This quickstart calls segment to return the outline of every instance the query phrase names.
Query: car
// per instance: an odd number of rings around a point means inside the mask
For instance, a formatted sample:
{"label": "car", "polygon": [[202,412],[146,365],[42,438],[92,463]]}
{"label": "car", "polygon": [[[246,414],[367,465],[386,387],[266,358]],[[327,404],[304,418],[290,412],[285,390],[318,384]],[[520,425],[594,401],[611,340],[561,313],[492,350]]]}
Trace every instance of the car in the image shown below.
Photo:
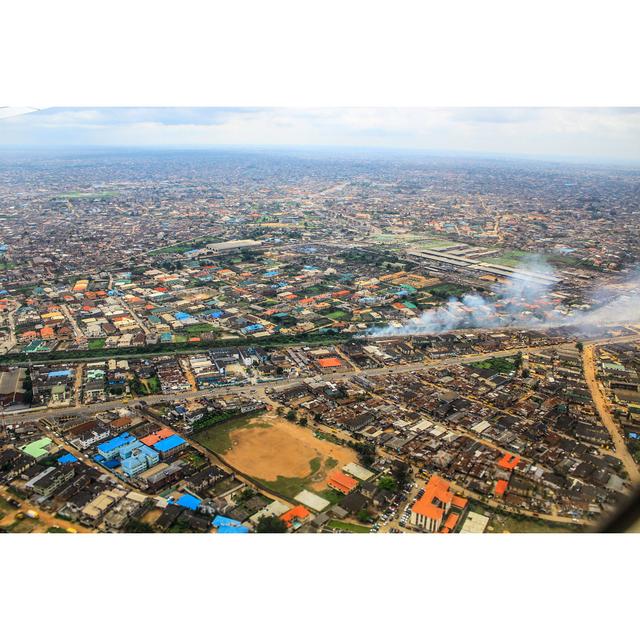
{"label": "car", "polygon": [[21,504],[19,501],[14,498],[9,498],[7,501],[9,504],[15,508],[20,508]]}

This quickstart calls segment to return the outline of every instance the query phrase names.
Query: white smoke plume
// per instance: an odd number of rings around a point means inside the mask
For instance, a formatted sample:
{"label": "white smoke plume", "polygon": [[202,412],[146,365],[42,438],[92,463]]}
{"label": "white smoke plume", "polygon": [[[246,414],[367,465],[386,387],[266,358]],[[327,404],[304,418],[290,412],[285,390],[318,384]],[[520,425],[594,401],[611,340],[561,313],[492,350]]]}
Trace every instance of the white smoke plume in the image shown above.
{"label": "white smoke plume", "polygon": [[[493,296],[485,296],[477,294],[466,294],[461,299],[451,298],[442,306],[426,311],[399,327],[389,326],[371,331],[369,336],[378,337],[435,334],[466,328],[548,328],[568,325],[585,326],[595,326],[618,323],[640,322],[640,276],[638,272],[624,284],[622,292],[605,289],[596,289],[591,296],[594,306],[591,310],[574,312],[562,307],[559,300],[554,298],[551,284],[514,277],[498,288]],[[549,276],[554,276],[554,269],[540,258],[523,261],[516,268],[517,272]]]}

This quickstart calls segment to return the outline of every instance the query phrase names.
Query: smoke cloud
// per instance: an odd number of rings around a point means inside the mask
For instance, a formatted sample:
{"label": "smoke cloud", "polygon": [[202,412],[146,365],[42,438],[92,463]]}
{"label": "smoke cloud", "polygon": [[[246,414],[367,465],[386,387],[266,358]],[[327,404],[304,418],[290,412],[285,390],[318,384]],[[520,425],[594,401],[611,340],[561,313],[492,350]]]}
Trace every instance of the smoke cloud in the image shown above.
{"label": "smoke cloud", "polygon": [[[418,317],[410,320],[401,326],[389,326],[371,331],[369,336],[384,337],[443,333],[459,329],[486,328],[548,328],[571,325],[582,326],[593,326],[640,322],[640,273],[636,273],[616,290],[609,288],[599,288],[590,293],[592,308],[588,310],[573,310],[565,307],[554,293],[552,284],[546,284],[538,280],[531,280],[514,277],[496,289],[493,295],[466,294],[459,299],[451,297],[444,305],[424,312]],[[554,269],[540,257],[522,262],[515,268],[519,273],[549,276],[554,276]]]}

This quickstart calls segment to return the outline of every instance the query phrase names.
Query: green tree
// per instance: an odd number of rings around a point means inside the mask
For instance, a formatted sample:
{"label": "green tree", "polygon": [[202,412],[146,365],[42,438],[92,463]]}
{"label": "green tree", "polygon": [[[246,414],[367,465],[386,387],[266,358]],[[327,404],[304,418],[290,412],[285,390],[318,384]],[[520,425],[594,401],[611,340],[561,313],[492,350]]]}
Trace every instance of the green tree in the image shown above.
{"label": "green tree", "polygon": [[402,487],[406,484],[410,477],[410,469],[408,464],[401,461],[397,461],[394,465],[392,469],[392,475],[399,487]]}
{"label": "green tree", "polygon": [[396,480],[392,477],[388,476],[382,476],[378,482],[378,488],[381,489],[390,491],[395,492],[397,488]]}
{"label": "green tree", "polygon": [[369,511],[365,508],[359,511],[357,515],[357,519],[361,522],[363,523],[367,523],[371,521],[371,515]]}
{"label": "green tree", "polygon": [[126,533],[153,533],[154,531],[152,527],[148,524],[139,520],[135,519],[130,519],[126,524],[122,530]]}
{"label": "green tree", "polygon": [[287,526],[281,519],[273,515],[271,516],[265,516],[260,519],[257,525],[256,530],[257,533],[287,533]]}
{"label": "green tree", "polygon": [[355,448],[358,454],[359,460],[364,466],[368,466],[372,464],[375,460],[375,445],[371,443],[357,443],[354,448]]}

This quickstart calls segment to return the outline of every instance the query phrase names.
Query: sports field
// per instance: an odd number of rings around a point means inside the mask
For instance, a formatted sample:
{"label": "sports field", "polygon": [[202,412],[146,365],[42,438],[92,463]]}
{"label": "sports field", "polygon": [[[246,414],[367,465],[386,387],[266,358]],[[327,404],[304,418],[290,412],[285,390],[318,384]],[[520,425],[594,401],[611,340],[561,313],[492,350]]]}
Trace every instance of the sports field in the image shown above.
{"label": "sports field", "polygon": [[304,488],[320,493],[326,490],[326,477],[331,470],[357,460],[355,451],[328,441],[316,438],[312,430],[302,427],[279,416],[264,415],[231,421],[205,430],[193,436],[199,443],[224,457],[229,464],[277,492],[292,497]]}

